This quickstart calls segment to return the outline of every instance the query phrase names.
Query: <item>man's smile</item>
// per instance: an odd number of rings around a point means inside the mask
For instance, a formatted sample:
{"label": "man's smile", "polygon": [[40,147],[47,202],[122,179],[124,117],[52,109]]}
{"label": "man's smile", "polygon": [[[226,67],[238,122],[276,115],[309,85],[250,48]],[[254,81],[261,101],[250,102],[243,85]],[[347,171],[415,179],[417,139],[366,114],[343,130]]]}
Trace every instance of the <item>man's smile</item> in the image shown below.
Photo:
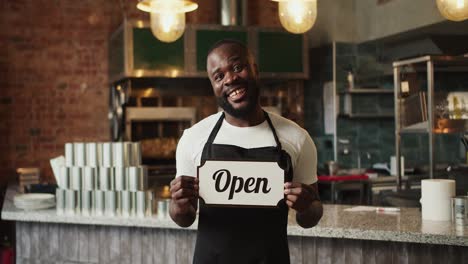
{"label": "man's smile", "polygon": [[244,88],[236,88],[230,91],[229,91],[228,95],[229,99],[235,102],[236,101],[243,99],[243,98],[246,93],[246,89]]}

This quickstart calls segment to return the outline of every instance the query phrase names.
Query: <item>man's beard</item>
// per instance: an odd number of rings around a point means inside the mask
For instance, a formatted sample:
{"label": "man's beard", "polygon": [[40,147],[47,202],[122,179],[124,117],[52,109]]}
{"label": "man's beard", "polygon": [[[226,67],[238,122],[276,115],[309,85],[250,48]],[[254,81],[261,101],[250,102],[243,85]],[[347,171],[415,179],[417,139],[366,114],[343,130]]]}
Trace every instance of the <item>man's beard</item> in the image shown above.
{"label": "man's beard", "polygon": [[247,93],[247,99],[246,97],[247,103],[245,107],[235,109],[228,100],[227,96],[222,95],[222,96],[216,98],[218,105],[227,113],[232,116],[237,118],[241,118],[245,117],[254,112],[255,108],[256,108],[258,103],[259,89],[259,85],[253,81],[251,81],[248,86]]}

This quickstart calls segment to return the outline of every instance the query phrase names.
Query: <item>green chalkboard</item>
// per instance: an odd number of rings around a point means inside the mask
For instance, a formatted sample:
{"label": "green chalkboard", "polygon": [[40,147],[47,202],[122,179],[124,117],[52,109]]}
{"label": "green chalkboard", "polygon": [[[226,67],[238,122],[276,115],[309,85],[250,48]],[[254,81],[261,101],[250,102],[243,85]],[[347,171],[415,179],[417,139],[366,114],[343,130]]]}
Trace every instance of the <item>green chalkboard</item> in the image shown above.
{"label": "green chalkboard", "polygon": [[184,38],[182,37],[171,43],[164,43],[155,38],[149,28],[133,28],[133,57],[134,69],[157,70],[168,70],[175,69],[184,70]]}
{"label": "green chalkboard", "polygon": [[260,72],[291,73],[299,73],[303,72],[303,36],[284,32],[265,32],[258,32],[258,66]]}
{"label": "green chalkboard", "polygon": [[237,31],[231,30],[227,31],[221,30],[196,30],[196,44],[197,50],[196,54],[197,66],[197,71],[206,71],[206,59],[208,51],[211,47],[214,44],[218,41],[224,39],[234,39],[239,41],[247,45],[247,31]]}

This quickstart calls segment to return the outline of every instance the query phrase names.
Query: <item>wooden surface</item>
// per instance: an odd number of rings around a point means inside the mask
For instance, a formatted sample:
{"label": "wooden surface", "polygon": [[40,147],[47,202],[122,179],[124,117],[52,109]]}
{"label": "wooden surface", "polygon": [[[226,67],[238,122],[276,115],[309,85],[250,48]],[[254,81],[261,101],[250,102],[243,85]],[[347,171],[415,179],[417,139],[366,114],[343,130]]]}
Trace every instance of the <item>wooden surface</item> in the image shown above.
{"label": "wooden surface", "polygon": [[[196,230],[185,230],[132,227],[121,227],[86,225],[22,222],[16,222],[16,239],[17,263],[113,263],[156,263],[179,264],[191,263],[196,239]],[[334,238],[322,238],[290,236],[289,243],[291,260],[291,264],[312,263],[328,263],[332,264],[347,263],[422,263],[426,264],[437,263],[463,263],[463,259],[468,259],[468,251],[465,247],[394,242],[357,240]]]}

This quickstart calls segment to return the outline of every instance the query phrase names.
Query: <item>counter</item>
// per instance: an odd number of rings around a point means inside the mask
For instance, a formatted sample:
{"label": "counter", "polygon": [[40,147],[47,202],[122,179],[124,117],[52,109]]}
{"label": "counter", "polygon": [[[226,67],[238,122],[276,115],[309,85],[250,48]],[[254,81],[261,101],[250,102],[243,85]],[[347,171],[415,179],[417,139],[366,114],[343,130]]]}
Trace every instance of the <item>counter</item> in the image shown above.
{"label": "counter", "polygon": [[[67,261],[95,263],[191,263],[196,235],[197,222],[188,228],[180,228],[169,219],[160,220],[155,216],[147,218],[97,217],[73,216],[58,216],[54,210],[26,211],[15,208],[12,201],[15,193],[12,189],[8,189],[2,211],[1,219],[16,221],[18,263],[39,257]],[[459,227],[449,222],[422,221],[419,208],[402,208],[400,213],[353,212],[343,211],[350,205],[324,205],[324,216],[317,226],[306,230],[296,224],[294,213],[290,213],[288,228],[291,262],[295,263],[324,262],[328,259],[333,263],[348,263],[371,258],[377,262],[383,256],[399,262],[416,258],[421,262],[426,258],[436,258],[444,261],[468,259],[468,227]]]}

